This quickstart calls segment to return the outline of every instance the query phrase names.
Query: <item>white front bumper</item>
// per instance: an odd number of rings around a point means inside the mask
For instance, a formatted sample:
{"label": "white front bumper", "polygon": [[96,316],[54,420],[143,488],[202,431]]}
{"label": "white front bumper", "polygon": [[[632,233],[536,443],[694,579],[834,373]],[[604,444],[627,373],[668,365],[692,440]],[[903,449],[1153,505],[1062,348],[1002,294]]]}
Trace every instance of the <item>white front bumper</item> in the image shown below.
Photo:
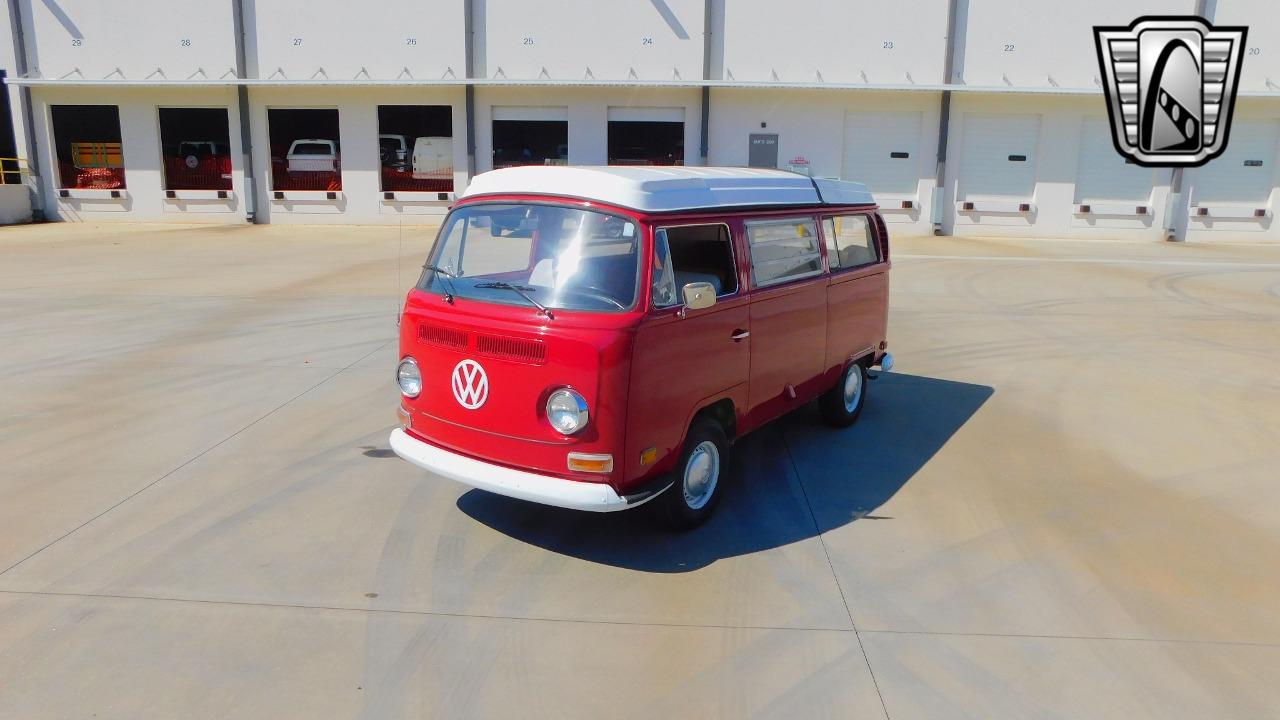
{"label": "white front bumper", "polygon": [[630,504],[608,484],[576,481],[532,473],[492,464],[443,449],[418,440],[398,428],[392,431],[389,440],[391,449],[402,458],[424,469],[455,481],[498,494],[538,503],[571,509],[598,512],[607,512],[627,509],[641,503]]}

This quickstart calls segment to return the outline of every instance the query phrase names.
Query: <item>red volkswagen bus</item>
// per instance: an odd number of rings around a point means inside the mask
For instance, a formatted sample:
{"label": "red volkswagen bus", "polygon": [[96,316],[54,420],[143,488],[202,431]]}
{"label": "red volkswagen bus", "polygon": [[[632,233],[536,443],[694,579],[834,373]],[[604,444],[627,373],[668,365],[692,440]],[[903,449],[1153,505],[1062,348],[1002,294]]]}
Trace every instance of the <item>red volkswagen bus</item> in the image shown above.
{"label": "red volkswagen bus", "polygon": [[671,525],[690,528],[709,517],[724,489],[724,474],[734,439],[816,398],[826,421],[841,428],[856,421],[866,400],[868,370],[892,368],[886,340],[889,250],[885,226],[865,185],[771,170],[733,168],[545,167],[506,168],[477,176],[446,218],[416,287],[408,293],[400,324],[400,424],[389,440],[398,456],[443,477],[514,498],[579,510],[616,511],[653,503]]}

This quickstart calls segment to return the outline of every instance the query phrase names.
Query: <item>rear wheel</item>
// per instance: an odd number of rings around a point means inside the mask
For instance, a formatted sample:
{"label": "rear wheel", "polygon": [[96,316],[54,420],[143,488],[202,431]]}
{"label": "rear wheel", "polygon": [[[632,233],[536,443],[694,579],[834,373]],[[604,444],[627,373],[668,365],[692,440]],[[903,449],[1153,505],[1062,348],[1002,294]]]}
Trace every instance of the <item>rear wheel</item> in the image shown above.
{"label": "rear wheel", "polygon": [[669,526],[678,529],[688,529],[699,525],[710,517],[722,493],[721,486],[728,459],[728,441],[722,428],[711,420],[699,419],[690,428],[680,460],[674,472],[674,484],[655,501],[660,519]]}
{"label": "rear wheel", "polygon": [[846,370],[834,387],[822,396],[819,402],[824,421],[833,427],[842,428],[850,426],[858,419],[864,405],[867,392],[867,377],[865,368],[859,363],[853,363]]}

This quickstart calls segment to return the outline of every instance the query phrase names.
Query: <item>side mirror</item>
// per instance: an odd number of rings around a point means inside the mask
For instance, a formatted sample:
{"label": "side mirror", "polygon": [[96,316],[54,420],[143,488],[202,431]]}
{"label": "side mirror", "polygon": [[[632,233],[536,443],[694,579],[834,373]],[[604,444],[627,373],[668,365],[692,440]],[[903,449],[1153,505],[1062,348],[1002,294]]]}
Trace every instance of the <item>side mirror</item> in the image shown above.
{"label": "side mirror", "polygon": [[682,293],[685,305],[685,310],[698,310],[711,307],[716,303],[716,293],[714,287],[708,282],[693,282],[683,285]]}

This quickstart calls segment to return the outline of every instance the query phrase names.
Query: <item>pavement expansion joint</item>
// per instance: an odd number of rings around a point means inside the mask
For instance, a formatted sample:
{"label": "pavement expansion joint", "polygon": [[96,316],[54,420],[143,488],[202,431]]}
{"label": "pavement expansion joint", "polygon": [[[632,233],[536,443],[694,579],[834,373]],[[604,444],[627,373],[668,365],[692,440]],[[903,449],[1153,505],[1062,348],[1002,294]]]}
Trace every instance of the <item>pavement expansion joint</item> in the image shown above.
{"label": "pavement expansion joint", "polygon": [[270,602],[110,593],[88,593],[11,589],[0,588],[0,595],[23,595],[27,596],[136,601],[295,610],[366,613],[463,619],[635,627],[770,631],[790,631],[810,633],[852,633],[853,628],[834,628],[716,623],[691,623],[588,619],[540,616],[523,616],[436,611],[412,609],[365,607],[296,603]]}
{"label": "pavement expansion joint", "polygon": [[781,432],[782,446],[786,455],[788,463],[799,487],[819,541],[825,556],[834,581],[839,592],[857,642],[886,718],[889,718],[889,712],[873,668],[849,606],[848,600],[835,569],[825,538],[817,519],[797,467],[788,441],[785,432]]}
{"label": "pavement expansion joint", "polygon": [[192,456],[78,525],[33,552],[22,558],[0,572],[1,577],[31,559],[133,499],[194,462],[301,398],[316,390],[349,369],[378,352],[393,340],[389,340],[342,368],[329,373],[318,382],[312,385]]}

